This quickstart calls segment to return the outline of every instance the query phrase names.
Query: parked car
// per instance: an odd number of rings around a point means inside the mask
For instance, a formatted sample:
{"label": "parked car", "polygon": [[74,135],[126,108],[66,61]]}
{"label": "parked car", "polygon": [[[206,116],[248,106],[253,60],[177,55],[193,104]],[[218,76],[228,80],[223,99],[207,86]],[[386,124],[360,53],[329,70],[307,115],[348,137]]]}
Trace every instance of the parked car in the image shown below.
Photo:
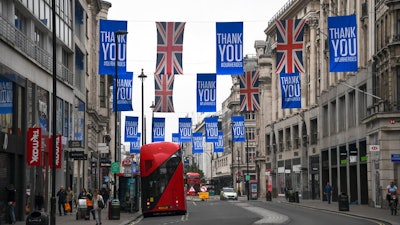
{"label": "parked car", "polygon": [[222,188],[222,189],[220,193],[220,200],[238,200],[238,196],[234,189],[230,187],[226,187]]}

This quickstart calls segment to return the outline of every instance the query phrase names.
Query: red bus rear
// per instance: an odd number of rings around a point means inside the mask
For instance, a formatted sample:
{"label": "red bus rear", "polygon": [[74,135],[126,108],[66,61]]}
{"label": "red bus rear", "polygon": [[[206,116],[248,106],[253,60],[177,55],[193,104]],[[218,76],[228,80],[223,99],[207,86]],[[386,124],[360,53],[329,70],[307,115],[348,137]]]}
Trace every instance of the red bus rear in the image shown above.
{"label": "red bus rear", "polygon": [[200,190],[201,179],[200,178],[200,174],[196,172],[187,172],[186,175],[187,193],[189,195],[197,195],[197,194]]}
{"label": "red bus rear", "polygon": [[182,151],[179,144],[171,142],[155,142],[157,143],[146,144],[141,147],[140,157],[141,190],[142,194],[141,201],[142,213],[144,217],[155,215],[182,214],[186,214],[186,197],[184,191],[184,177],[182,157]]}

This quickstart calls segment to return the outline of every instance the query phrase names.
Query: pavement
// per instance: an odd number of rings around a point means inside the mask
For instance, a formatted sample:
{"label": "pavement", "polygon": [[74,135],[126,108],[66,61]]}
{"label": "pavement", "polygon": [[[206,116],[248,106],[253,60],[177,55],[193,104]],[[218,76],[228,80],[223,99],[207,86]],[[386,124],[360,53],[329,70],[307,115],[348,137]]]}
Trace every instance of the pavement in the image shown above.
{"label": "pavement", "polygon": [[[298,203],[286,201],[284,197],[278,197],[276,198],[272,198],[272,202],[278,202],[284,204],[291,204],[303,207],[306,207],[339,214],[347,215],[379,221],[383,224],[400,225],[400,212],[396,215],[391,215],[390,211],[389,209],[377,208],[371,207],[367,205],[349,205],[349,211],[340,211],[339,209],[338,202],[333,202],[329,205],[326,201],[316,200],[304,200],[300,198]],[[131,224],[142,216],[141,211],[129,213],[129,212],[121,211],[119,217],[121,218],[111,220],[108,218],[109,212],[107,207],[102,212],[102,225],[127,225]],[[96,221],[92,218],[89,220],[80,219],[76,221],[76,208],[74,208],[74,214],[59,216],[57,212],[56,219],[56,225],[76,225],[77,222],[81,225],[95,225]],[[245,196],[238,197],[240,202],[247,202],[247,197]],[[25,225],[27,221],[17,221],[16,225]],[[262,201],[268,204],[268,201],[260,198],[258,199],[249,201]],[[213,199],[219,200],[220,197],[214,196]],[[30,225],[42,225],[37,223],[33,223]],[[188,199],[189,201],[194,199]]]}
{"label": "pavement", "polygon": [[[382,222],[382,224],[400,225],[400,212],[396,215],[391,215],[390,209],[377,208],[371,207],[367,205],[357,205],[349,204],[349,211],[340,211],[339,208],[338,202],[331,202],[331,204],[328,204],[327,201],[315,200],[304,200],[300,198],[298,203],[293,202],[289,202],[283,197],[279,197],[277,198],[272,198],[272,202],[280,202],[286,204],[291,204],[310,208],[329,212],[334,213],[348,215],[363,218],[369,219]],[[240,197],[239,200],[243,201],[247,201],[247,197]],[[258,201],[262,201],[266,202],[266,199],[258,199]]]}
{"label": "pavement", "polygon": [[[141,212],[140,211],[136,212],[135,211],[131,213],[129,212],[121,211],[119,214],[119,219],[114,219],[110,220],[108,217],[109,213],[109,208],[104,208],[101,213],[102,225],[127,225],[132,223],[140,217],[142,216]],[[73,212],[74,213],[65,215],[59,216],[58,211],[58,207],[57,209],[57,213],[55,217],[56,221],[55,224],[58,225],[77,225],[75,224],[84,225],[96,225],[96,223],[91,214],[90,220],[86,220],[79,218],[77,221],[76,216],[77,209],[74,206],[73,210]],[[14,224],[17,225],[27,225],[26,221],[18,221]],[[30,224],[32,225],[50,225],[50,221],[48,221],[48,224],[39,224],[34,222]],[[118,212],[117,214],[113,214],[113,218],[117,218]]]}

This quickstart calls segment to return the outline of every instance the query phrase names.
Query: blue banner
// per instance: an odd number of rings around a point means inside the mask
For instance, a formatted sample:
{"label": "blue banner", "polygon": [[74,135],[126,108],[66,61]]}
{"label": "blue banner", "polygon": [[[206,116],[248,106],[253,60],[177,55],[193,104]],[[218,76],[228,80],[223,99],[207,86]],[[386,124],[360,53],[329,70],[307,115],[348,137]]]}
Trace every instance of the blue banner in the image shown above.
{"label": "blue banner", "polygon": [[192,154],[199,153],[203,153],[203,136],[201,132],[195,132],[197,133],[193,133],[192,142]]}
{"label": "blue banner", "polygon": [[212,117],[209,117],[204,119],[205,123],[205,130],[206,142],[218,142],[218,117],[216,116]]}
{"label": "blue banner", "polygon": [[282,101],[282,108],[301,108],[301,86],[300,75],[299,73],[295,73],[287,74],[281,73],[280,76],[281,91]]}
{"label": "blue banner", "polygon": [[245,142],[245,131],[244,116],[233,116],[232,115],[231,120],[233,123],[232,128],[233,142]]}
{"label": "blue banner", "polygon": [[173,142],[181,144],[180,138],[180,134],[178,133],[172,133],[172,142]]}
{"label": "blue banner", "polygon": [[140,138],[141,140],[140,135],[141,137],[140,133],[138,133],[136,141],[134,141],[130,142],[130,154],[139,154],[140,152]]}
{"label": "blue banner", "polygon": [[0,114],[11,114],[13,110],[13,84],[12,82],[5,79],[0,78],[0,94],[1,92],[0,99]]}
{"label": "blue banner", "polygon": [[217,74],[222,75],[227,74],[232,75],[236,74],[241,76],[244,72],[243,57],[243,22],[217,22],[216,25],[216,68]]}
{"label": "blue banner", "polygon": [[216,74],[197,74],[197,112],[216,112]]}
{"label": "blue banner", "polygon": [[165,118],[153,118],[152,129],[152,142],[161,142],[165,141]]}
{"label": "blue banner", "polygon": [[192,119],[190,118],[179,118],[179,128],[180,142],[184,143],[185,142],[192,142],[192,128],[191,130],[192,124]]}
{"label": "blue banner", "polygon": [[125,130],[124,135],[125,133],[125,137],[124,141],[127,142],[133,142],[140,138],[138,138],[138,117],[134,117],[126,116],[125,121]]}
{"label": "blue banner", "polygon": [[[122,74],[118,74],[117,93],[117,98],[118,96],[117,103],[117,111],[133,111],[132,104],[132,97],[133,77],[133,72],[127,72]],[[115,83],[115,79],[113,79],[113,88],[116,88]],[[114,94],[113,92],[113,96],[116,96]],[[113,106],[114,108],[114,103]]]}
{"label": "blue banner", "polygon": [[218,153],[219,152],[224,152],[224,142],[223,131],[219,131],[218,134],[218,141],[213,143],[214,147],[214,152]]}
{"label": "blue banner", "polygon": [[[116,31],[127,31],[127,21],[100,20],[100,30],[99,37],[100,35],[99,45],[99,75],[115,75],[116,49]],[[127,53],[126,44],[126,40],[127,35],[126,34],[122,35],[118,35],[118,73],[126,73],[126,59]]]}
{"label": "blue banner", "polygon": [[350,15],[348,16],[344,16],[328,17],[328,28],[330,60],[330,72],[358,72],[358,56],[357,33],[357,24],[356,15]]}

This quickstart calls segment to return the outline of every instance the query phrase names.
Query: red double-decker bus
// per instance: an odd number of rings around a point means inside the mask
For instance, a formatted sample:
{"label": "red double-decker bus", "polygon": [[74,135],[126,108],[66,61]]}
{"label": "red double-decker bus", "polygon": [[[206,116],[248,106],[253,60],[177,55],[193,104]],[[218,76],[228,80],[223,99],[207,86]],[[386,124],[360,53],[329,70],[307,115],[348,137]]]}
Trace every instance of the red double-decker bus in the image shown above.
{"label": "red double-decker bus", "polygon": [[195,172],[187,172],[186,175],[187,193],[189,195],[197,195],[197,194],[200,190],[201,179],[200,178],[201,175],[199,173]]}
{"label": "red double-decker bus", "polygon": [[184,188],[184,175],[181,146],[179,144],[171,142],[154,142],[156,143],[147,144],[142,146],[140,152],[140,164],[141,186],[141,191],[142,195],[141,200],[142,213],[144,217],[155,215],[182,214],[186,214],[186,198]]}

